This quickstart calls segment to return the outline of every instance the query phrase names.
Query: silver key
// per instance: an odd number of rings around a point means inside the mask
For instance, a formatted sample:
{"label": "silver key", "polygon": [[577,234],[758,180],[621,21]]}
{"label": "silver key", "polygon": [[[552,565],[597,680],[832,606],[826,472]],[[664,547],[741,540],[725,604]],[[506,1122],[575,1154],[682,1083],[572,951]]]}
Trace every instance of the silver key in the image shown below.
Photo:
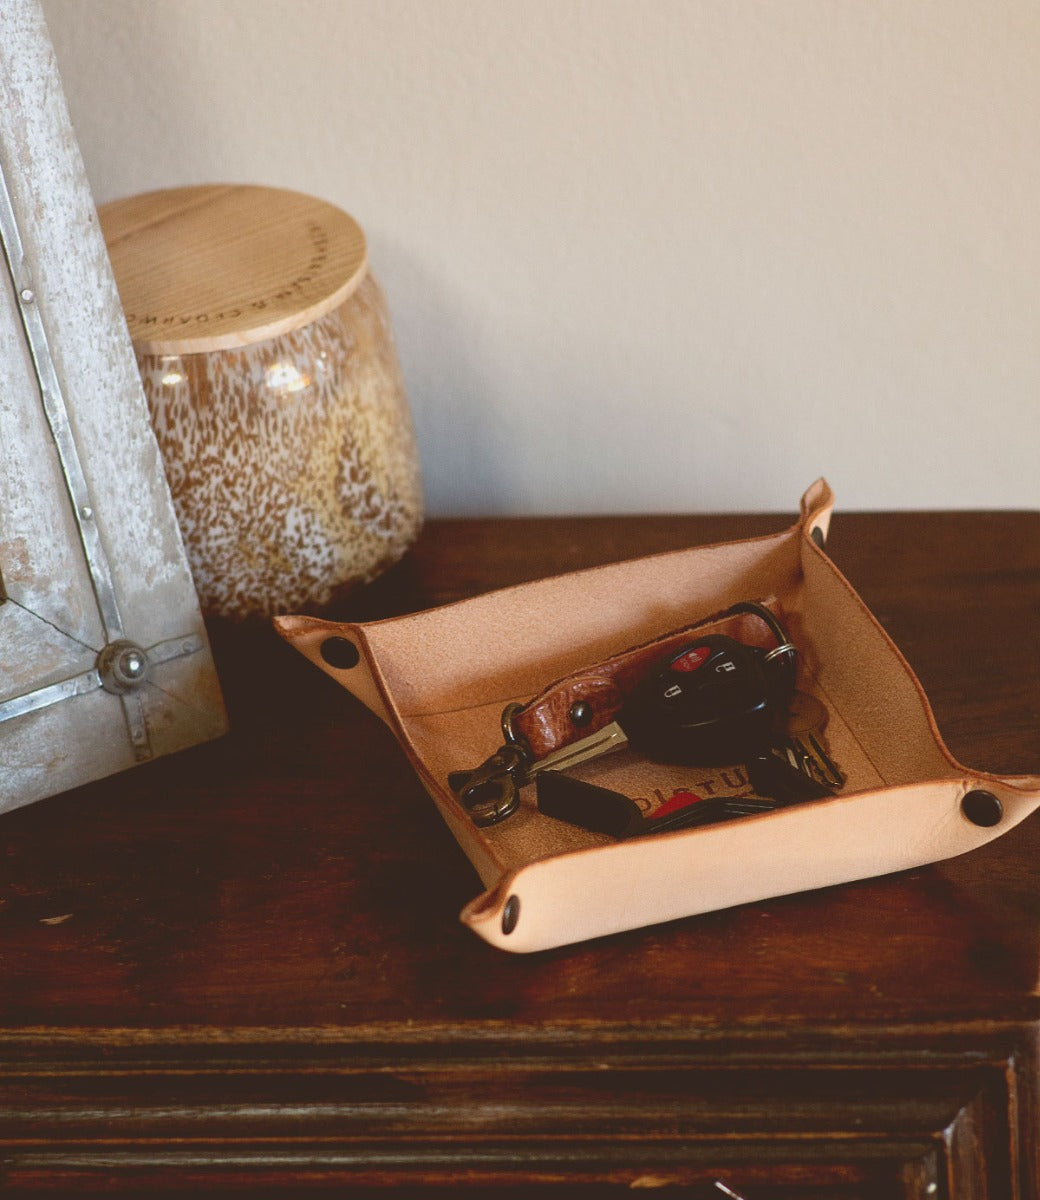
{"label": "silver key", "polygon": [[596,757],[624,747],[629,741],[628,737],[617,721],[613,721],[598,731],[563,747],[530,765],[527,772],[529,778],[545,770],[567,770]]}
{"label": "silver key", "polygon": [[845,782],[844,775],[813,732],[809,732],[803,737],[793,737],[789,739],[791,748],[798,757],[800,770],[827,786],[836,790],[841,788]]}

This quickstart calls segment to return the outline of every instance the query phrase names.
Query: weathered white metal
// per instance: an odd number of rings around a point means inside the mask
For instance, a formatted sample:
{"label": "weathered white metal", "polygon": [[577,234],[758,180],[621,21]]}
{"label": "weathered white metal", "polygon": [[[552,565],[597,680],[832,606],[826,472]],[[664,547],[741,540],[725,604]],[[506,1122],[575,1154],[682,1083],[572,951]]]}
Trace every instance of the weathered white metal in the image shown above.
{"label": "weathered white metal", "polygon": [[4,0],[0,26],[0,435],[0,812],[216,736],[227,728],[218,682],[110,266],[64,99],[54,56],[38,0]]}

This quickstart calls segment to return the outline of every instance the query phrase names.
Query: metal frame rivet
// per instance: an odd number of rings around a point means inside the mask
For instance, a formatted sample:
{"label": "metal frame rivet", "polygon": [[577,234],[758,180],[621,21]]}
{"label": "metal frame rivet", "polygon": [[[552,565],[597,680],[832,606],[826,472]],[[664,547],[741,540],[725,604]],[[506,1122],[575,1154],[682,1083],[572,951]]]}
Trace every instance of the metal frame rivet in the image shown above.
{"label": "metal frame rivet", "polygon": [[146,672],[147,664],[144,655],[137,649],[128,648],[121,656],[119,666],[123,675],[130,679],[138,679]]}
{"label": "metal frame rivet", "polygon": [[967,792],[961,802],[961,808],[964,815],[970,822],[981,827],[993,827],[999,823],[1003,815],[1002,805],[998,797],[992,793],[981,789],[977,789]]}
{"label": "metal frame rivet", "polygon": [[29,288],[23,288],[20,293],[20,298],[22,302],[28,304],[34,302],[35,298],[34,292]]}
{"label": "metal frame rivet", "polygon": [[513,932],[517,926],[520,913],[520,901],[518,896],[512,895],[507,899],[503,909],[501,925],[502,933],[507,936]]}
{"label": "metal frame rivet", "polygon": [[121,639],[107,645],[98,655],[96,666],[102,687],[109,692],[120,695],[136,690],[148,681],[150,674],[150,665],[147,652],[139,646],[125,639]]}

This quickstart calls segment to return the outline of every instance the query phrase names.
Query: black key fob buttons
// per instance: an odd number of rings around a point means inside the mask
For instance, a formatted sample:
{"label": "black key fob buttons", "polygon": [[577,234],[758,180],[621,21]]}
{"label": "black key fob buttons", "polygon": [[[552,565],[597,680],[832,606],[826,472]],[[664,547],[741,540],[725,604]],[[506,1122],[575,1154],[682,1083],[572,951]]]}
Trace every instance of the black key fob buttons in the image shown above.
{"label": "black key fob buttons", "polygon": [[778,687],[781,663],[768,661],[765,652],[723,635],[711,635],[685,647],[650,670],[629,696],[616,718],[633,747],[662,762],[701,764],[741,761],[771,740],[777,713],[784,712],[791,695],[785,687]]}

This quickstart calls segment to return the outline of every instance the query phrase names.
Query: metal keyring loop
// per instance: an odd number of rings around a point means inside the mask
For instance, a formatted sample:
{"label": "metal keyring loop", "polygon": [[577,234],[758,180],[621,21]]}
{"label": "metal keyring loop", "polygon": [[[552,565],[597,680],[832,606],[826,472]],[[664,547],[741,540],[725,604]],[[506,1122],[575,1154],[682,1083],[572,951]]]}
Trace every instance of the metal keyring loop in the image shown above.
{"label": "metal keyring loop", "polygon": [[525,739],[518,734],[514,726],[514,719],[522,710],[524,706],[517,702],[511,702],[504,707],[501,716],[501,728],[506,744],[518,746],[526,750]]}
{"label": "metal keyring loop", "polygon": [[786,655],[788,654],[793,655],[797,653],[797,649],[792,642],[784,642],[768,652],[765,656],[764,661],[769,662],[782,654]]}

